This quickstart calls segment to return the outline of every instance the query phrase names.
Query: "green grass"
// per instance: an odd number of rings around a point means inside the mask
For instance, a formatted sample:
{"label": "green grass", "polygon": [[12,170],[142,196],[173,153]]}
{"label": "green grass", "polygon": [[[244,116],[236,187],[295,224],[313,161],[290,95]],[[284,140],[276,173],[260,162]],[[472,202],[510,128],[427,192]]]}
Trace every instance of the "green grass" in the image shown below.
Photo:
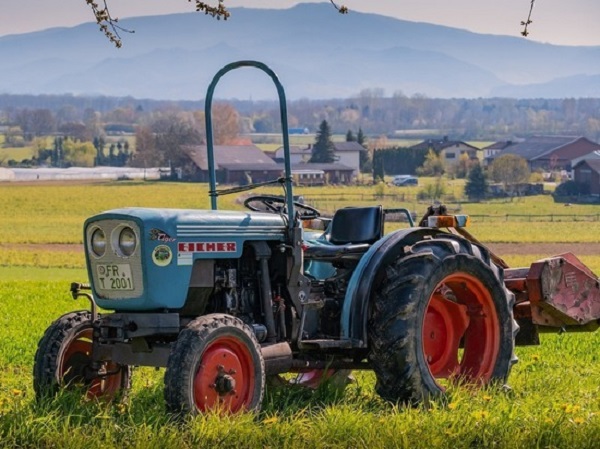
{"label": "green grass", "polygon": [[172,421],[165,412],[162,394],[162,370],[134,369],[134,387],[126,404],[102,404],[83,400],[77,393],[64,392],[54,399],[34,402],[31,381],[32,362],[38,340],[51,321],[63,313],[85,307],[85,300],[74,302],[68,294],[68,282],[0,282],[0,421],[0,447],[36,448],[41,447],[81,448],[136,447],[186,448],[211,446],[249,448],[263,447],[284,448],[363,447],[368,448],[409,447],[471,448],[476,447],[512,448],[522,447],[595,448],[600,427],[600,388],[597,381],[600,375],[600,355],[595,349],[600,343],[600,334],[542,335],[542,346],[516,348],[520,361],[513,370],[510,380],[511,391],[498,388],[475,389],[451,386],[446,399],[434,402],[429,409],[397,406],[383,401],[373,392],[374,376],[369,372],[355,372],[356,381],[341,396],[324,388],[313,392],[290,388],[268,390],[262,411],[258,415],[244,414],[232,417],[202,416],[179,423]]}
{"label": "green grass", "polygon": [[20,162],[25,159],[31,159],[34,155],[34,151],[32,147],[13,147],[1,148],[0,146],[0,165],[6,166],[9,160],[14,160]]}
{"label": "green grass", "polygon": [[[43,268],[28,266],[0,266],[0,282],[13,281],[32,281],[53,282],[57,281],[80,282],[87,282],[87,272],[85,268],[58,269],[55,267],[47,268]],[[85,261],[81,254],[81,263],[84,267]]]}
{"label": "green grass", "polygon": [[[82,254],[75,250],[58,252],[47,248],[7,245],[29,243],[80,242],[82,222],[87,216],[109,208],[133,205],[164,207],[208,207],[205,184],[122,183],[103,183],[84,185],[0,185],[3,212],[0,216],[0,229],[4,229],[0,251],[0,447],[15,448],[149,448],[233,447],[238,448],[384,448],[395,447],[418,448],[597,448],[600,431],[600,352],[600,334],[543,334],[541,346],[516,348],[519,361],[509,378],[510,390],[494,387],[479,389],[451,385],[446,399],[433,402],[429,409],[398,406],[381,400],[374,391],[375,378],[372,372],[354,372],[356,380],[341,395],[325,388],[313,392],[290,388],[268,389],[261,413],[222,417],[207,415],[176,423],[164,411],[162,370],[135,368],[132,393],[125,404],[105,404],[88,401],[75,392],[63,392],[53,399],[35,402],[32,384],[32,365],[38,341],[50,323],[64,313],[89,307],[85,299],[74,301],[69,294],[70,282],[87,280]],[[483,241],[568,241],[597,243],[600,227],[598,222],[570,223],[474,222],[471,231]],[[532,211],[545,214],[561,208],[543,196],[510,203],[461,204],[462,213],[506,213]],[[337,206],[351,205],[355,199],[349,195],[373,195],[373,187],[330,188],[320,189],[298,189],[296,194],[337,194]],[[501,255],[511,266],[525,266],[544,255]],[[600,272],[600,255],[580,257],[593,271]],[[224,208],[242,208],[234,196],[220,200]],[[599,206],[574,206],[569,212],[597,211]],[[386,199],[388,208],[406,206]]]}

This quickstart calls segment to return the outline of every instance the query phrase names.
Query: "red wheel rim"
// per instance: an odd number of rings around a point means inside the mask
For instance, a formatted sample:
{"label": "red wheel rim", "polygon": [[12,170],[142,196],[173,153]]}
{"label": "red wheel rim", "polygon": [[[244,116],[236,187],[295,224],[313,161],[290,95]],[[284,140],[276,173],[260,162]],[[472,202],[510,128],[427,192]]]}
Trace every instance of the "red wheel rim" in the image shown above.
{"label": "red wheel rim", "polygon": [[224,412],[233,413],[250,408],[254,393],[255,381],[254,364],[252,356],[247,346],[237,338],[229,336],[220,338],[212,342],[203,353],[201,362],[194,378],[193,393],[196,406],[201,412],[217,409]]}
{"label": "red wheel rim", "polygon": [[67,385],[78,385],[85,386],[87,390],[86,394],[88,398],[112,398],[122,387],[122,378],[123,374],[117,363],[111,362],[104,362],[104,369],[109,373],[114,372],[118,370],[115,374],[111,374],[86,381],[84,376],[86,368],[90,366],[91,362],[92,340],[92,329],[88,328],[80,331],[68,342],[62,354],[58,368],[58,378]]}
{"label": "red wheel rim", "polygon": [[423,325],[422,336],[424,355],[432,375],[436,378],[460,377],[472,381],[488,382],[492,375],[499,351],[500,329],[492,294],[477,277],[464,273],[454,273],[441,281],[436,287],[429,300]]}

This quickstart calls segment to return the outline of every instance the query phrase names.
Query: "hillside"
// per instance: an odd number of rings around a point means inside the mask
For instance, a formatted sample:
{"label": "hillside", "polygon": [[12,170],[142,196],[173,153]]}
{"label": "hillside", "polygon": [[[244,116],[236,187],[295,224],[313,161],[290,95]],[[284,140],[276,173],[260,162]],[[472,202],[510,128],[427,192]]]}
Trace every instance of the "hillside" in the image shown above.
{"label": "hillside", "polygon": [[[598,96],[597,77],[600,73],[600,47],[573,47],[542,44],[516,37],[484,35],[442,26],[404,21],[378,15],[353,12],[348,15],[333,14],[329,5],[307,3],[285,10],[236,8],[230,21],[218,21],[193,13],[124,19],[120,22],[123,27],[135,30],[134,34],[124,34],[124,49],[114,49],[98,31],[95,23],[0,38],[0,58],[4,63],[0,76],[0,93],[93,94],[179,100],[201,100],[213,74],[225,64],[237,59],[256,59],[267,63],[278,73],[290,98],[320,98],[347,97],[369,88],[383,88],[387,96],[399,91],[409,95],[420,93],[433,97],[486,97],[496,95],[538,96],[541,85],[545,97]],[[274,93],[269,81],[260,73],[234,73],[224,79],[215,95],[223,97],[245,99],[274,98]]]}

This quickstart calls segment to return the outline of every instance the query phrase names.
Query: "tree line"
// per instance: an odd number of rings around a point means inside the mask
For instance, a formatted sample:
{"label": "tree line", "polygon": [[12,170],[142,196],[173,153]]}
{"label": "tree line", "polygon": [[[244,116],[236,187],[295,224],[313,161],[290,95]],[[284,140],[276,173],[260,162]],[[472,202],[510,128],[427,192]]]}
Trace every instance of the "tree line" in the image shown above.
{"label": "tree line", "polygon": [[[421,138],[432,132],[464,140],[506,140],[538,134],[579,135],[600,142],[600,98],[538,99],[485,98],[473,99],[436,99],[420,95],[406,96],[399,91],[390,97],[384,97],[382,89],[365,89],[351,98],[318,100],[301,99],[288,102],[289,126],[306,128],[315,133],[323,119],[328,121],[333,133],[344,133],[349,129],[362,129],[367,135],[378,135],[397,136],[396,132],[410,131]],[[92,114],[101,114],[105,121],[133,123],[146,115],[159,111],[172,110],[187,112],[204,109],[203,102],[180,101],[174,102],[103,97],[85,98],[69,96],[0,95],[0,124],[14,123],[20,110],[47,110],[55,114],[57,125],[73,119],[83,121]],[[245,130],[263,133],[275,133],[280,131],[278,104],[274,101],[227,101],[244,119]]]}

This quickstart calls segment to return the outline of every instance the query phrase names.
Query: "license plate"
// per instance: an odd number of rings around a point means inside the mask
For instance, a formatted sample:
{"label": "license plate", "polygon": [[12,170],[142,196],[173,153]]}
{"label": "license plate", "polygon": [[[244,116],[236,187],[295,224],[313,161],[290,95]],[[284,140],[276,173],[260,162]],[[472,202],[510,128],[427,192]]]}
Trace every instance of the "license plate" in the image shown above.
{"label": "license plate", "polygon": [[97,275],[100,289],[105,290],[133,290],[134,286],[131,272],[131,268],[129,264],[99,264],[97,267]]}

